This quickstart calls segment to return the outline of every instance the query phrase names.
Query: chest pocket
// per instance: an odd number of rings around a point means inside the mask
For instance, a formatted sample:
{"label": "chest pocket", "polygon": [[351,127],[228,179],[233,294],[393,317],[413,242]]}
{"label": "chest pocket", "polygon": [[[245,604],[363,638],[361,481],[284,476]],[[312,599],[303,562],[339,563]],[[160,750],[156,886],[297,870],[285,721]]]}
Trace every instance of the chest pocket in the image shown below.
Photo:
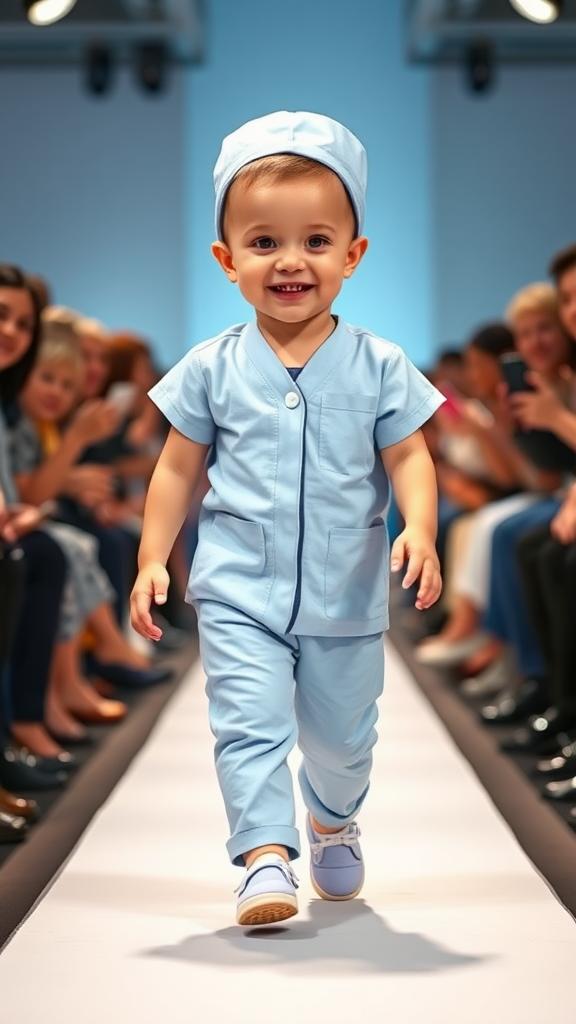
{"label": "chest pocket", "polygon": [[359,470],[365,471],[372,467],[374,456],[374,425],[379,396],[350,393],[324,392],[321,399],[319,442],[319,464],[322,469],[345,476],[355,475]]}

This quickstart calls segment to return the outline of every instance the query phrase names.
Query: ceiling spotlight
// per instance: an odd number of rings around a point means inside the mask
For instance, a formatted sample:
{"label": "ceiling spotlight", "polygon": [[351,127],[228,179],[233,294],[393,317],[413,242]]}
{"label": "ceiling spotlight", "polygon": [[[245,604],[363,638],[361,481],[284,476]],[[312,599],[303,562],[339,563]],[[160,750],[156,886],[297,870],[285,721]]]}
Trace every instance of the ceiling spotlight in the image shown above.
{"label": "ceiling spotlight", "polygon": [[546,24],[554,22],[560,15],[562,8],[561,0],[510,0],[511,6],[521,15],[527,19],[540,24]]}
{"label": "ceiling spotlight", "polygon": [[472,92],[486,92],[493,85],[494,69],[493,51],[489,43],[478,41],[469,47],[465,55],[465,68],[467,83]]}
{"label": "ceiling spotlight", "polygon": [[86,85],[89,91],[96,95],[102,95],[110,90],[112,78],[112,59],[110,50],[102,46],[93,46],[88,51],[86,58]]}
{"label": "ceiling spotlight", "polygon": [[28,20],[34,25],[43,26],[54,23],[68,15],[75,5],[76,0],[24,0],[24,6]]}
{"label": "ceiling spotlight", "polygon": [[147,92],[157,93],[162,91],[166,83],[166,73],[168,58],[167,52],[163,43],[147,43],[140,46],[137,51],[137,73],[140,84]]}

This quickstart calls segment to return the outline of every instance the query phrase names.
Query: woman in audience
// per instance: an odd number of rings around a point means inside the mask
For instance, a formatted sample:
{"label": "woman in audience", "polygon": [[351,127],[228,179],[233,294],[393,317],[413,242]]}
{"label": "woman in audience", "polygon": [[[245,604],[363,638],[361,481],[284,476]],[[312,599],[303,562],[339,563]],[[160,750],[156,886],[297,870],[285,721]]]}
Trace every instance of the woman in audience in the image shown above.
{"label": "woman in audience", "polygon": [[[510,415],[508,424],[501,420],[485,430],[490,441],[507,463],[514,483],[522,492],[489,505],[474,514],[474,522],[467,542],[465,555],[458,568],[454,588],[457,598],[454,611],[439,636],[424,641],[418,648],[417,657],[424,663],[441,665],[458,664],[484,646],[485,639],[478,629],[481,615],[487,606],[490,587],[490,557],[492,538],[498,524],[524,509],[537,504],[547,508],[551,498],[542,499],[542,495],[551,495],[561,484],[562,472],[539,467],[520,450],[523,439],[512,401],[506,401]],[[536,372],[541,380],[559,394],[562,403],[569,404],[572,399],[566,380],[566,366],[574,362],[573,346],[559,319],[557,292],[551,285],[537,284],[524,289],[513,299],[508,311],[508,318],[514,333],[516,348],[530,369]],[[499,646],[492,641],[482,656],[488,665],[498,653]]]}
{"label": "woman in audience", "polygon": [[[65,579],[65,560],[61,549],[51,537],[37,528],[41,518],[41,512],[21,507],[9,464],[8,435],[4,413],[0,409],[0,483],[8,511],[3,513],[3,537],[10,543],[16,540],[22,552],[25,571],[24,590],[11,647],[8,679],[10,712],[9,720],[4,722],[4,729],[17,730],[21,742],[50,762],[41,762],[11,750],[9,735],[0,736],[0,785],[15,789],[49,788],[60,785],[67,779],[63,766],[67,763],[60,746],[48,733],[44,724],[46,690],[59,620],[59,612]],[[40,322],[36,298],[19,268],[3,265],[0,269],[0,397],[3,411],[9,410],[32,370],[38,346]],[[30,642],[31,622],[34,629],[34,643]]]}

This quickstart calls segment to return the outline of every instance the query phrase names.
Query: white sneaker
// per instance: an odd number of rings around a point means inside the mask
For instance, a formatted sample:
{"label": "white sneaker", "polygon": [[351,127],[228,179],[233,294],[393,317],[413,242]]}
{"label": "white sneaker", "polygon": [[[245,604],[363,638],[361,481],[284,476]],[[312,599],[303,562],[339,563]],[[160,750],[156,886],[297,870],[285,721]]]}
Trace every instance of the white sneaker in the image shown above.
{"label": "white sneaker", "polygon": [[236,891],[238,895],[237,910],[237,923],[242,926],[254,926],[274,924],[294,916],[298,910],[296,891],[298,882],[292,867],[277,854],[267,853],[259,856],[247,871],[242,882]]}
{"label": "white sneaker", "polygon": [[417,646],[414,652],[414,657],[420,664],[441,667],[449,667],[457,665],[478,651],[487,642],[488,638],[486,634],[479,632],[456,642],[447,642],[439,637],[428,639]]}

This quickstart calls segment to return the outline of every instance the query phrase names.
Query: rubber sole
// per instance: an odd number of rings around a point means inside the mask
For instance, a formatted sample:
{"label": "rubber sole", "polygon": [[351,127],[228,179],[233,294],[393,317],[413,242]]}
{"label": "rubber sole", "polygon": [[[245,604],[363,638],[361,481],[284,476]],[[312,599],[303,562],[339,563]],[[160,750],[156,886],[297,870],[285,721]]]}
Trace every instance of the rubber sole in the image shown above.
{"label": "rubber sole", "polygon": [[325,892],[317,883],[311,870],[310,876],[311,882],[315,891],[322,899],[330,901],[346,901],[351,900],[357,897],[363,888],[365,877],[363,872],[360,884],[354,892],[344,895],[335,895]]}
{"label": "rubber sole", "polygon": [[263,893],[243,901],[237,912],[237,924],[241,926],[251,926],[268,925],[280,922],[294,916],[298,911],[297,900],[295,896],[283,895],[276,893]]}

